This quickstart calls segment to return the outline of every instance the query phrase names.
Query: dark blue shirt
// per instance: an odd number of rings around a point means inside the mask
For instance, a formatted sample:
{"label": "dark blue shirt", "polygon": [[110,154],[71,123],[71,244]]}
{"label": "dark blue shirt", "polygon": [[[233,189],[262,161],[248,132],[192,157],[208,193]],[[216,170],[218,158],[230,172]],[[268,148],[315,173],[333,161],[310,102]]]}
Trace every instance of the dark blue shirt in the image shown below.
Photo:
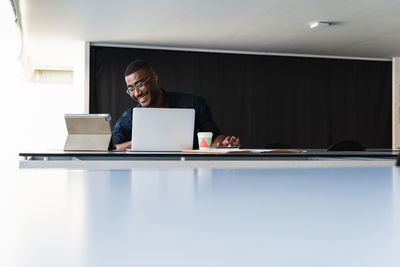
{"label": "dark blue shirt", "polygon": [[[190,93],[174,92],[167,92],[163,90],[165,97],[165,108],[191,108],[195,109],[195,124],[193,145],[194,149],[198,148],[197,132],[213,132],[213,140],[221,133],[213,118],[207,102],[202,98],[196,95]],[[117,122],[113,130],[113,137],[115,144],[123,143],[131,140],[132,122],[132,111],[134,107],[131,107],[123,113],[122,117]],[[142,107],[139,103],[136,107]]]}

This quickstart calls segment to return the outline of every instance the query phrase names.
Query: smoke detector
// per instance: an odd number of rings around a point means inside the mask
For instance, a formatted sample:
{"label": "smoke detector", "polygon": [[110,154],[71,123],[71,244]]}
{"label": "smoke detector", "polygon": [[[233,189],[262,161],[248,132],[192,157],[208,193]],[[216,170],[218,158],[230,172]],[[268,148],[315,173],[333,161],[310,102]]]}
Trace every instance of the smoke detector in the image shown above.
{"label": "smoke detector", "polygon": [[315,21],[316,22],[311,22],[309,25],[311,30],[312,29],[320,29],[328,27],[333,24],[331,22],[327,22]]}

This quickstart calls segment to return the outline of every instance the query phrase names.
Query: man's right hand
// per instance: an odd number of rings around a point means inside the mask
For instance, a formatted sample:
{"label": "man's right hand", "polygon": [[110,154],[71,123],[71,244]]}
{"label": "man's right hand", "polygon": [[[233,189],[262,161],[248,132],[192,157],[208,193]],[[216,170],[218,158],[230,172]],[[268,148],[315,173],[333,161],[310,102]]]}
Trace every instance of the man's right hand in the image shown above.
{"label": "man's right hand", "polygon": [[116,146],[114,147],[116,147],[115,151],[124,151],[131,148],[131,146],[132,142],[130,141],[126,142],[120,144],[116,144]]}

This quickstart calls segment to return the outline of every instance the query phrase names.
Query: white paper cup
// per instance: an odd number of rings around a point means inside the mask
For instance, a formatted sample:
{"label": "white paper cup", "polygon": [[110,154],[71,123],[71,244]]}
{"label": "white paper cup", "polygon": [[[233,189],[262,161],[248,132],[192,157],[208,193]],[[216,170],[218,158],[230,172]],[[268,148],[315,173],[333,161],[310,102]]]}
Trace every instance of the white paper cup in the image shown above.
{"label": "white paper cup", "polygon": [[211,132],[200,132],[196,135],[198,135],[198,139],[199,149],[202,150],[210,149],[211,148],[212,138],[213,133]]}

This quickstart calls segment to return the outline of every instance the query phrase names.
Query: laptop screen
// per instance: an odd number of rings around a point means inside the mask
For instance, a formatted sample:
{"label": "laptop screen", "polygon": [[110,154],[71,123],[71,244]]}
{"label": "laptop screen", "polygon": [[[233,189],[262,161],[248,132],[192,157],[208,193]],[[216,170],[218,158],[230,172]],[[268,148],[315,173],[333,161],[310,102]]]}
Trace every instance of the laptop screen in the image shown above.
{"label": "laptop screen", "polygon": [[159,108],[133,108],[132,125],[132,151],[178,151],[193,149],[193,136],[194,132],[195,110],[193,109]]}

